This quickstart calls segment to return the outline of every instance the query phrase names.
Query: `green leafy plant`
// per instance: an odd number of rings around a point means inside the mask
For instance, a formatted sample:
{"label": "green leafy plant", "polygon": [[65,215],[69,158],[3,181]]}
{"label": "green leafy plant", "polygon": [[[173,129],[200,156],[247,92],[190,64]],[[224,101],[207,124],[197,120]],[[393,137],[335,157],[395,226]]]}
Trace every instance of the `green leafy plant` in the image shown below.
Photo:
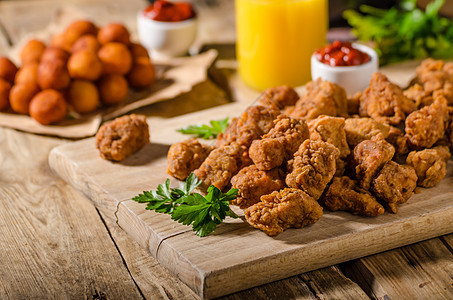
{"label": "green leafy plant", "polygon": [[344,17],[353,28],[352,33],[361,41],[368,42],[372,41],[379,56],[381,65],[397,62],[409,59],[422,59],[427,57],[431,57],[439,59],[447,59],[453,57],[453,22],[446,18],[439,16],[438,12],[445,2],[445,0],[435,0],[429,3],[424,11],[420,10],[416,5],[417,0],[405,0],[400,3],[400,8],[394,7],[387,10],[379,9],[369,6],[364,5],[360,6],[360,12],[364,13],[365,15],[353,10],[345,10]]}
{"label": "green leafy plant", "polygon": [[218,134],[224,132],[228,125],[229,117],[221,120],[210,120],[210,126],[205,124],[201,125],[191,125],[181,129],[176,130],[184,134],[194,135],[201,138],[206,139],[211,139],[216,138]]}
{"label": "green leafy plant", "polygon": [[233,200],[237,197],[238,189],[230,189],[227,193],[223,193],[216,187],[212,185],[208,188],[206,196],[192,192],[199,186],[201,182],[192,172],[188,177],[185,182],[182,182],[179,188],[170,188],[170,181],[168,178],[164,184],[159,184],[155,191],[145,191],[131,199],[140,203],[147,203],[146,209],[162,213],[170,214],[172,219],[184,225],[192,226],[193,232],[194,230],[199,237],[203,237],[214,231],[217,225],[222,223],[226,216],[234,218],[239,217],[229,208],[229,201]]}

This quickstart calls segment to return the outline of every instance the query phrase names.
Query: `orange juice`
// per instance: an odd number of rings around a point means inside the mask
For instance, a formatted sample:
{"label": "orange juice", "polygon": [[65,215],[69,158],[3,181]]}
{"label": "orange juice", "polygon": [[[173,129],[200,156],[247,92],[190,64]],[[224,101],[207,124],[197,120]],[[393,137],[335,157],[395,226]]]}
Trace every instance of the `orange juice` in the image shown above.
{"label": "orange juice", "polygon": [[292,86],[299,86],[310,80],[310,58],[314,51],[325,44],[328,25],[328,13],[327,0],[236,0],[237,52],[237,56],[239,64],[239,73],[244,82],[255,89],[262,90],[274,86],[286,84]]}

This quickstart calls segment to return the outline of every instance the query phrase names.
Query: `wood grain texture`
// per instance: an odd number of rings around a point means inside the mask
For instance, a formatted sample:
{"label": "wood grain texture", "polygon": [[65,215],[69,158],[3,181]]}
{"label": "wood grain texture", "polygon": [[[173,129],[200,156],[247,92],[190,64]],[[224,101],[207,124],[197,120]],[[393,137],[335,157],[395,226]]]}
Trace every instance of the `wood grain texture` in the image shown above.
{"label": "wood grain texture", "polygon": [[390,251],[385,252],[378,255],[374,255],[355,261],[348,263],[343,266],[344,272],[355,281],[372,297],[376,299],[450,299],[453,294],[453,255],[449,249],[442,243],[440,239],[436,238]]}
{"label": "wood grain texture", "polygon": [[[170,144],[184,138],[174,130],[185,125],[211,119],[213,115],[220,118],[226,115],[236,116],[241,103],[236,103],[158,122],[159,132],[153,131],[155,119],[150,125],[153,142],[121,163],[111,163],[100,159],[91,139],[58,147],[52,151],[49,159],[52,167],[64,178],[86,194],[96,194],[93,200],[102,210],[107,203],[113,203],[110,208],[119,207],[116,215],[119,225],[152,254],[167,268],[202,297],[215,297],[341,262],[379,252],[451,232],[453,228],[453,205],[450,200],[453,196],[453,161],[449,165],[449,174],[436,188],[423,189],[421,193],[413,196],[407,204],[402,205],[398,214],[385,214],[377,218],[366,218],[352,215],[344,212],[326,213],[317,224],[301,230],[287,230],[273,239],[250,227],[241,220],[229,220],[220,226],[213,235],[200,240],[189,228],[171,221],[169,216],[143,210],[145,205],[128,200],[143,190],[153,189],[166,179],[166,150]],[[108,215],[116,217],[111,208]]]}
{"label": "wood grain texture", "polygon": [[123,263],[119,254],[92,204],[78,192],[52,173],[47,163],[48,152],[53,147],[63,143],[59,140],[41,137],[0,128],[0,165],[2,166],[0,174],[0,259],[0,294],[12,299],[41,298],[92,298],[92,294],[101,293],[110,298],[142,298]]}

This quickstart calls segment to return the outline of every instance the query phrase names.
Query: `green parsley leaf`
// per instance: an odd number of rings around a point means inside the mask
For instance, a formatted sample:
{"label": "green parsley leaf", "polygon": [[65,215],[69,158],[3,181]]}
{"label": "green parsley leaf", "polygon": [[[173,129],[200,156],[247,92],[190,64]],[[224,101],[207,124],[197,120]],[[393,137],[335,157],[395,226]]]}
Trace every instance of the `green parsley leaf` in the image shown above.
{"label": "green parsley leaf", "polygon": [[184,134],[194,135],[197,137],[205,139],[212,139],[216,138],[218,134],[224,132],[228,125],[229,117],[221,120],[212,120],[209,122],[211,126],[203,124],[204,125],[191,125],[183,128],[176,130]]}
{"label": "green parsley leaf", "polygon": [[449,19],[439,16],[439,10],[444,4],[446,0],[433,0],[427,6],[425,11],[420,10],[416,4],[417,0],[404,0],[400,2],[399,8],[393,7],[387,10],[379,9],[364,5],[360,6],[360,11],[362,14],[352,10],[346,10],[343,15],[348,22],[352,27],[352,32],[360,41],[367,42],[373,42],[375,49],[379,56],[380,64],[383,65],[410,59],[423,59],[428,57],[432,57],[436,59],[448,59],[453,57],[453,21]]}
{"label": "green parsley leaf", "polygon": [[131,199],[140,203],[147,203],[146,210],[154,210],[157,212],[170,214],[172,219],[184,225],[192,226],[193,229],[199,237],[203,237],[214,231],[217,225],[221,223],[228,216],[232,218],[239,218],[229,207],[229,202],[237,197],[238,189],[231,189],[226,193],[224,193],[216,187],[212,185],[209,187],[206,196],[193,192],[202,182],[192,172],[187,178],[185,182],[181,183],[180,188],[170,188],[170,181],[168,178],[164,184],[159,184],[156,191],[146,191]]}

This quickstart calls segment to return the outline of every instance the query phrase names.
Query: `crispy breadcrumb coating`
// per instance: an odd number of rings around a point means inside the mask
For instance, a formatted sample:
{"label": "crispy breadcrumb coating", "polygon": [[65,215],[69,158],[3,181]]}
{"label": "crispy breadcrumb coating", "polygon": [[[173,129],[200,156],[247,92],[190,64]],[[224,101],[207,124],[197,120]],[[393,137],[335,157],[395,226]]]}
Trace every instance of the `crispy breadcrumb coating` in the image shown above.
{"label": "crispy breadcrumb coating", "polygon": [[96,135],[96,147],[100,152],[100,156],[104,159],[114,161],[121,161],[123,160],[133,153],[139,150],[150,141],[149,128],[144,115],[131,114],[120,117],[106,123],[100,127]]}
{"label": "crispy breadcrumb coating", "polygon": [[408,165],[401,165],[393,161],[388,161],[383,167],[376,177],[373,179],[371,188],[373,193],[381,200],[385,201],[389,207],[390,211],[394,213],[397,213],[399,205],[406,202],[413,195],[417,182],[417,176],[413,167]]}
{"label": "crispy breadcrumb coating", "polygon": [[341,177],[335,177],[328,189],[321,199],[323,205],[332,211],[342,210],[351,212],[354,214],[369,216],[377,216],[383,214],[385,210],[382,206],[369,191],[364,190],[359,187],[357,181],[353,180],[346,176]]}
{"label": "crispy breadcrumb coating", "polygon": [[196,169],[200,167],[203,162],[208,156],[211,151],[214,150],[214,147],[207,145],[202,144],[195,138],[191,138],[180,143],[176,143],[171,146],[168,152],[167,157],[168,164],[167,173],[172,176],[180,180],[185,180],[190,173]]}
{"label": "crispy breadcrumb coating", "polygon": [[428,187],[432,187],[439,183],[446,175],[447,163],[451,155],[448,146],[438,146],[431,149],[425,149],[421,151],[414,151],[410,152],[407,158],[406,163],[414,168],[416,172],[418,178],[417,185],[428,188]]}
{"label": "crispy breadcrumb coating", "polygon": [[310,120],[308,123],[310,134],[310,139],[319,139],[325,142],[331,143],[340,150],[340,158],[345,158],[350,154],[350,150],[347,142],[344,128],[345,124],[345,118],[334,117],[322,115],[313,120]]}
{"label": "crispy breadcrumb coating", "polygon": [[291,227],[300,228],[317,222],[321,217],[323,213],[322,207],[311,197],[304,192],[300,190],[292,188],[286,188],[279,191],[275,191],[271,194],[262,196],[261,201],[251,206],[244,211],[246,220],[250,225],[263,231],[270,236],[276,235]]}
{"label": "crispy breadcrumb coating", "polygon": [[261,105],[268,106],[275,106],[280,109],[284,109],[285,107],[294,105],[298,101],[299,97],[298,93],[292,88],[286,85],[270,88],[264,91],[258,100]]}

